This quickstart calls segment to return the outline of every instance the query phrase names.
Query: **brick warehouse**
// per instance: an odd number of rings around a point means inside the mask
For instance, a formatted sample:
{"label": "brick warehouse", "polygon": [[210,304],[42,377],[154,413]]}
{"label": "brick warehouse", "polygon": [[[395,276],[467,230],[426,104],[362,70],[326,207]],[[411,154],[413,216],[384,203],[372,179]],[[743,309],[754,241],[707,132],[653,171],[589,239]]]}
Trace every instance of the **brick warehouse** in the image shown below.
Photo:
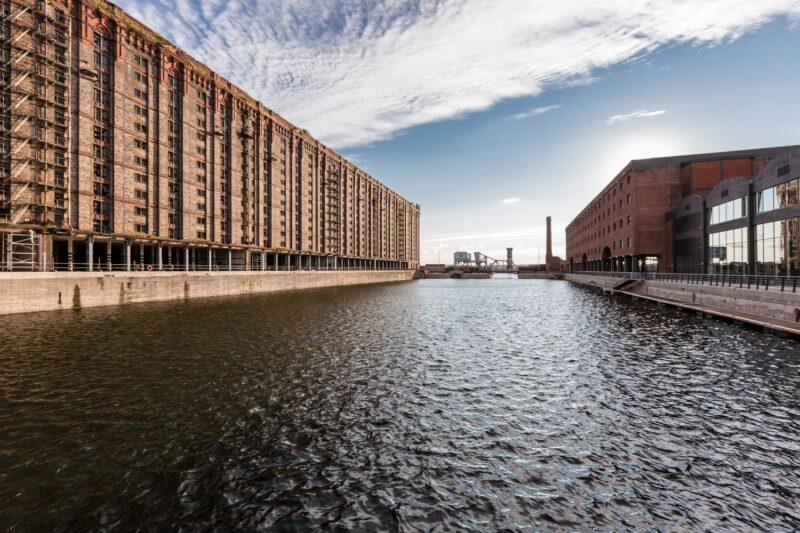
{"label": "brick warehouse", "polygon": [[114,5],[102,0],[0,0],[0,99],[3,103],[0,118],[0,260],[5,269],[74,270],[256,268],[416,268],[419,263],[419,206],[409,202],[152,31]]}
{"label": "brick warehouse", "polygon": [[720,182],[738,178],[750,178],[761,172],[771,160],[797,147],[777,147],[771,148],[636,160],[630,161],[566,228],[567,259],[569,271],[648,271],[673,272],[678,270],[674,248],[673,222],[674,212],[683,199],[690,197],[705,198]]}

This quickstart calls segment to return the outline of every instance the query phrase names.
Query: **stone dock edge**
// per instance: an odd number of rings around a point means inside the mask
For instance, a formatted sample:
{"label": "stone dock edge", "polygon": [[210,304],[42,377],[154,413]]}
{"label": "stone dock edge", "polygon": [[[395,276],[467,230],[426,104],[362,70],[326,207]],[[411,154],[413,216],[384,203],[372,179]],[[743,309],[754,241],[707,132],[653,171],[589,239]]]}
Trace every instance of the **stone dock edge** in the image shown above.
{"label": "stone dock edge", "polygon": [[304,271],[282,272],[215,272],[69,273],[0,273],[0,315],[152,302],[182,300],[331,287],[408,281],[412,279],[413,270],[381,270],[377,271]]}
{"label": "stone dock edge", "polygon": [[565,277],[568,281],[601,289],[609,293],[628,296],[664,306],[674,307],[708,317],[712,317],[760,329],[766,332],[795,337],[800,337],[800,293],[786,292],[775,290],[761,290],[653,281],[640,281],[623,290],[616,291],[612,288],[621,280],[617,278],[577,274],[567,274]]}

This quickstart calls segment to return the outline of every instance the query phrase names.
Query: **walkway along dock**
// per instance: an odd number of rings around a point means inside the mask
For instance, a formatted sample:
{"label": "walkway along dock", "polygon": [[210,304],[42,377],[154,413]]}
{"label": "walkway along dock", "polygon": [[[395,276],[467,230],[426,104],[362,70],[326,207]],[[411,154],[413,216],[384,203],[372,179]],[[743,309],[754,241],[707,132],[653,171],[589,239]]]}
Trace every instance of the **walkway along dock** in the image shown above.
{"label": "walkway along dock", "polygon": [[793,278],[774,278],[739,276],[730,276],[659,274],[641,276],[645,279],[636,279],[629,273],[586,272],[566,275],[567,280],[580,284],[598,287],[612,294],[620,294],[682,309],[760,328],[766,331],[800,337],[800,284]]}

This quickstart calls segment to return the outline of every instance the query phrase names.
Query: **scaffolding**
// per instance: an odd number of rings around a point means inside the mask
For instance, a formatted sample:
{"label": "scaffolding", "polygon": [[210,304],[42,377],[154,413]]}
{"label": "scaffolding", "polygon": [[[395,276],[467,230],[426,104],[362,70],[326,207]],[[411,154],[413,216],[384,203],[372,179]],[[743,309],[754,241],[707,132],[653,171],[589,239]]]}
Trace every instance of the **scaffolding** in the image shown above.
{"label": "scaffolding", "polygon": [[27,231],[11,232],[0,232],[0,271],[35,271],[39,270],[39,235],[31,230]]}
{"label": "scaffolding", "polygon": [[341,206],[340,183],[340,177],[339,172],[329,167],[324,181],[325,233],[325,252],[329,253],[340,254],[340,214]]}
{"label": "scaffolding", "polygon": [[68,131],[67,127],[69,35],[65,14],[55,11],[48,0],[0,0],[0,94],[0,221],[12,224],[63,224],[67,197],[66,180]]}
{"label": "scaffolding", "polygon": [[398,218],[397,222],[398,226],[398,257],[401,261],[405,261],[408,259],[406,254],[407,250],[406,217],[406,207],[401,205],[400,204],[398,211]]}

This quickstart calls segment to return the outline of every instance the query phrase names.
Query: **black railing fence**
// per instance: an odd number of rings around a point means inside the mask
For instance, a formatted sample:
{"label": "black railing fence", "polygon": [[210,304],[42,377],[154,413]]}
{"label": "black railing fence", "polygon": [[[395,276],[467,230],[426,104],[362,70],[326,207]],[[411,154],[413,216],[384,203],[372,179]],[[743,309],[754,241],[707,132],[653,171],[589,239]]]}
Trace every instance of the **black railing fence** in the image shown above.
{"label": "black railing fence", "polygon": [[778,290],[782,292],[791,292],[796,293],[800,284],[800,277],[794,276],[776,276],[754,275],[720,274],[661,273],[653,272],[611,272],[589,271],[578,271],[571,274],[628,279],[712,286],[727,287],[734,287],[761,290]]}

